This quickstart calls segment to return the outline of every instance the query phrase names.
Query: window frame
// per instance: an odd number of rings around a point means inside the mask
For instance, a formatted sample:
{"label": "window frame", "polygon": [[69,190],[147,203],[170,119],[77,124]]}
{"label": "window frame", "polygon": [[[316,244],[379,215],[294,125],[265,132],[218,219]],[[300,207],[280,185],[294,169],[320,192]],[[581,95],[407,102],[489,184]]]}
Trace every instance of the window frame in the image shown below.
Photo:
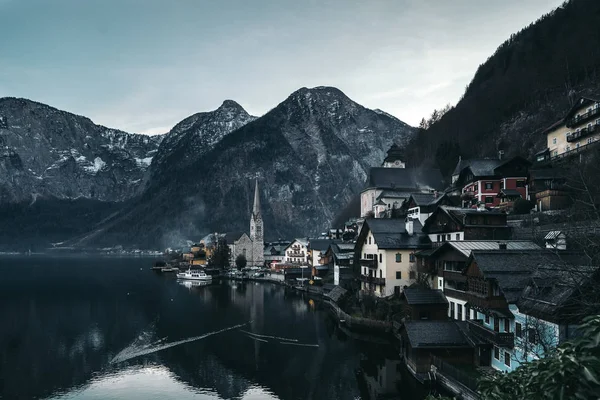
{"label": "window frame", "polygon": [[402,254],[400,253],[396,253],[395,257],[396,263],[401,263],[402,261]]}
{"label": "window frame", "polygon": [[499,347],[495,346],[494,347],[494,358],[499,361],[500,361],[500,351]]}
{"label": "window frame", "polygon": [[395,276],[396,278],[394,279],[402,279],[402,271],[395,271]]}
{"label": "window frame", "polygon": [[504,352],[504,363],[507,367],[511,367],[511,357],[509,352],[505,351]]}

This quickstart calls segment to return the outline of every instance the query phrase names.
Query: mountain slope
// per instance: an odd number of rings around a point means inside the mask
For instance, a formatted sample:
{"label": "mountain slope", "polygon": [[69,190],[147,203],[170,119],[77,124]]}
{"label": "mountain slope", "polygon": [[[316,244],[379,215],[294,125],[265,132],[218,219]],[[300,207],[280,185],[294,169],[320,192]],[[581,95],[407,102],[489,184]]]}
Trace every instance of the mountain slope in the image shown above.
{"label": "mountain slope", "polygon": [[214,148],[214,146],[228,134],[257,118],[248,114],[239,104],[232,100],[227,100],[215,111],[197,113],[181,121],[165,136],[150,167],[150,182],[157,185],[162,178],[193,163],[196,159]]}
{"label": "mountain slope", "polygon": [[419,134],[411,144],[409,154],[412,162],[428,161],[437,164],[445,174],[450,174],[460,154],[464,157],[483,156],[496,156],[498,150],[504,150],[507,155],[521,154],[529,156],[545,147],[545,138],[539,132],[563,116],[577,96],[600,92],[600,40],[600,2],[593,0],[571,0],[518,33],[502,44],[490,58],[480,66],[460,101],[436,123],[426,131]]}
{"label": "mountain slope", "polygon": [[122,201],[133,197],[163,137],[131,134],[97,125],[87,118],[68,113],[43,104],[24,99],[0,98],[0,204],[5,203],[33,200],[40,195],[62,199],[85,198],[107,201]]}
{"label": "mountain slope", "polygon": [[267,114],[226,135],[210,151],[199,155],[195,161],[176,171],[158,172],[161,177],[161,185],[156,185],[151,181],[145,194],[118,218],[100,229],[99,234],[90,236],[78,244],[84,244],[92,240],[97,243],[135,242],[138,246],[170,245],[182,238],[193,238],[212,231],[247,230],[252,200],[253,180],[258,176],[263,202],[263,214],[265,221],[265,237],[270,238],[318,233],[330,223],[336,211],[347,203],[350,198],[361,190],[369,168],[380,164],[392,141],[404,146],[415,130],[392,116],[367,109],[352,101],[336,88],[320,87],[312,89],[303,88],[295,92]]}

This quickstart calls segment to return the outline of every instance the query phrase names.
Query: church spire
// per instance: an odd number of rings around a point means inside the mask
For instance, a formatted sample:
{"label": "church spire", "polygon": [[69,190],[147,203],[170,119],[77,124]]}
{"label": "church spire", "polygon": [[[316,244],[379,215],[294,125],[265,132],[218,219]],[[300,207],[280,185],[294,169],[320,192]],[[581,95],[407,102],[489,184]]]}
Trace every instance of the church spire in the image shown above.
{"label": "church spire", "polygon": [[253,215],[258,216],[260,215],[260,199],[258,183],[258,179],[256,179],[255,184],[254,204],[253,207]]}

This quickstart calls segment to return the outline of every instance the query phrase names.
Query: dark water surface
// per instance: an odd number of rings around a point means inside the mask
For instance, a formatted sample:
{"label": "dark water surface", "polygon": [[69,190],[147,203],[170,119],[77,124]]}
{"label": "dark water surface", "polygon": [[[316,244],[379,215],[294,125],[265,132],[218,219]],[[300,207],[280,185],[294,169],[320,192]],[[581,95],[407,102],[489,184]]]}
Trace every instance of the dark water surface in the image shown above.
{"label": "dark water surface", "polygon": [[9,399],[366,399],[385,394],[387,398],[420,399],[426,394],[406,373],[393,348],[357,341],[345,335],[318,302],[273,284],[223,282],[201,287],[185,287],[172,278],[158,275],[150,271],[151,259],[1,257],[0,262],[0,398]]}

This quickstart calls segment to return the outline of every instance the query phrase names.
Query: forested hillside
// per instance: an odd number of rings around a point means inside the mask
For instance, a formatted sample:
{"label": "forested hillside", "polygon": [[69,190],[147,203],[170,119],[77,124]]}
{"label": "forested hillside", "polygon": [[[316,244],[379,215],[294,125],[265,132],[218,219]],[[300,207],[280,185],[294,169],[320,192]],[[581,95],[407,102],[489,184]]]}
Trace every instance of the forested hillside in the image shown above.
{"label": "forested hillside", "polygon": [[481,156],[495,156],[499,150],[504,150],[506,155],[521,154],[527,157],[544,148],[545,139],[540,131],[562,117],[576,98],[581,95],[595,96],[600,90],[600,0],[571,0],[514,35],[504,42],[488,60],[480,66],[460,101],[427,129],[421,130],[409,147],[409,163],[414,164],[431,164],[439,166],[446,176],[450,173],[460,155],[464,157]]}

